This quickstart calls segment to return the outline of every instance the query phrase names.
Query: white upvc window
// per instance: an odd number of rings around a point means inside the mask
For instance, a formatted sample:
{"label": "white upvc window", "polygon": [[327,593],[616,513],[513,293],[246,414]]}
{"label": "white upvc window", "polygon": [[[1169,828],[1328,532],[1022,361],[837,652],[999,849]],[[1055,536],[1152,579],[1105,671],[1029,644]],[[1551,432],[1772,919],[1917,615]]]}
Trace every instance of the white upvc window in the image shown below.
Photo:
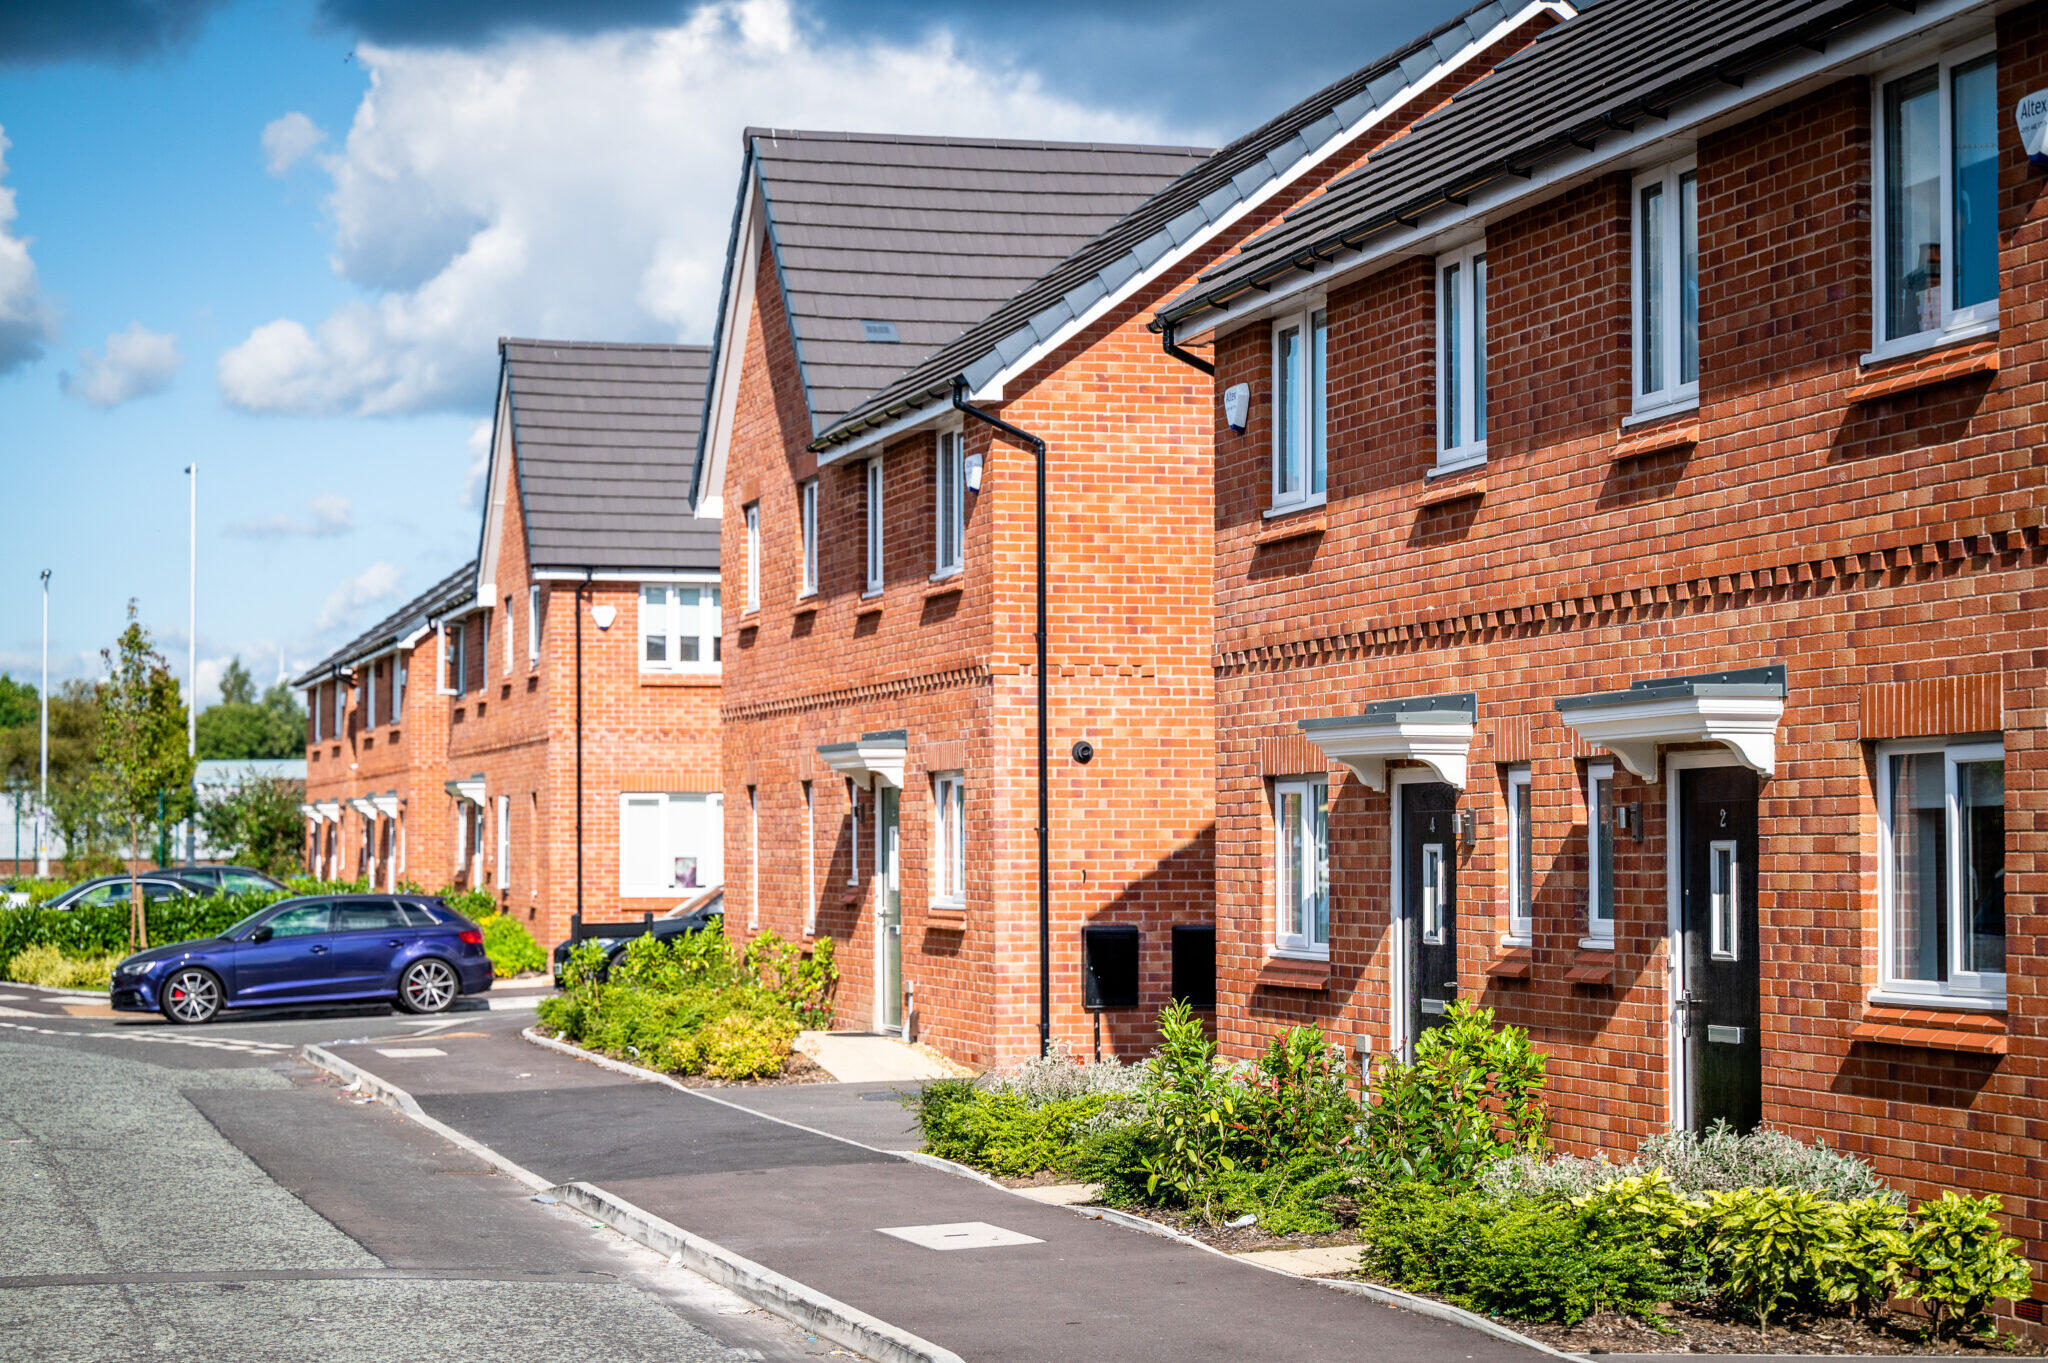
{"label": "white upvc window", "polygon": [[1880,877],[1882,989],[1900,995],[1944,997],[1963,1002],[2002,1003],[2006,993],[2004,755],[2002,741],[1928,740],[1887,744],[1879,748]]}
{"label": "white upvc window", "polygon": [[966,859],[966,791],[964,773],[937,773],[933,777],[934,814],[932,903],[934,907],[964,909],[966,901],[965,863]]}
{"label": "white upvc window", "polygon": [[441,626],[444,677],[443,694],[460,697],[466,690],[467,619],[459,619]]}
{"label": "white upvc window", "polygon": [[512,674],[515,664],[515,641],[514,637],[515,615],[515,598],[508,594],[504,599],[503,646],[503,673],[508,677]]}
{"label": "white upvc window", "polygon": [[1873,359],[1995,331],[1998,319],[1998,105],[1994,39],[1990,36],[1888,73],[1876,83],[1874,170],[1877,192],[1873,234]]}
{"label": "white upvc window", "polygon": [[866,493],[866,558],[865,595],[879,594],[884,588],[884,509],[883,505],[884,467],[883,459],[879,456],[867,460],[865,473]]}
{"label": "white upvc window", "polygon": [[815,798],[814,784],[810,781],[803,781],[802,788],[805,820],[804,839],[805,868],[804,879],[805,898],[804,915],[804,934],[811,937],[815,932],[818,902],[817,894]]}
{"label": "white upvc window", "polygon": [[749,825],[749,885],[748,924],[750,931],[760,927],[760,825],[758,788],[750,785],[747,789]]}
{"label": "white upvc window", "polygon": [[401,653],[395,656],[394,665],[394,677],[392,690],[389,722],[395,726],[402,723],[406,688],[409,676],[409,659],[407,654]]}
{"label": "white upvc window", "polygon": [[491,618],[486,610],[478,613],[479,635],[478,653],[479,663],[479,682],[480,690],[487,690],[489,641]]}
{"label": "white upvc window", "polygon": [[1587,932],[1584,944],[1591,947],[1612,947],[1615,937],[1614,903],[1615,899],[1615,841],[1612,820],[1613,766],[1606,763],[1595,763],[1586,768],[1586,789],[1588,860]]}
{"label": "white upvc window", "polygon": [[722,883],[723,842],[722,796],[717,793],[627,792],[620,795],[620,895],[626,897],[658,897],[680,892],[687,894]]}
{"label": "white upvc window", "polygon": [[711,584],[645,583],[639,590],[640,671],[645,672],[704,672],[717,670],[722,662],[722,607],[719,587]]}
{"label": "white upvc window", "polygon": [[760,505],[756,502],[747,505],[744,509],[746,581],[745,610],[751,612],[759,609],[761,604],[761,558]]}
{"label": "white upvc window", "polygon": [[381,662],[373,661],[368,666],[368,677],[365,689],[365,728],[373,731],[378,725],[376,692],[378,678],[382,668]]}
{"label": "white upvc window", "polygon": [[1274,870],[1275,948],[1281,954],[1326,957],[1329,949],[1328,821],[1328,782],[1323,776],[1275,781],[1274,786],[1275,818]]}
{"label": "white upvc window", "polygon": [[1486,252],[1483,240],[1439,256],[1436,262],[1437,298],[1438,470],[1447,470],[1483,461],[1486,455],[1487,419],[1486,386]]}
{"label": "white upvc window", "polygon": [[511,889],[511,833],[510,820],[511,798],[508,794],[499,794],[496,798],[496,840],[495,853],[496,885],[499,891],[506,892]]}
{"label": "white upvc window", "polygon": [[963,568],[965,518],[964,503],[965,466],[963,433],[957,430],[939,432],[936,445],[935,534],[935,578],[956,574]]}
{"label": "white upvc window", "polygon": [[818,510],[819,480],[814,477],[802,483],[799,488],[801,537],[802,541],[802,573],[799,597],[815,595],[819,589],[818,550]]}
{"label": "white upvc window", "polygon": [[1632,257],[1634,406],[1637,415],[1654,415],[1663,410],[1697,404],[1699,387],[1696,159],[1688,157],[1640,175],[1634,180]]}
{"label": "white upvc window", "polygon": [[317,685],[307,689],[307,702],[311,725],[312,742],[316,744],[323,741],[325,737],[322,708],[322,688]]}
{"label": "white upvc window", "polygon": [[1513,766],[1507,771],[1507,863],[1504,877],[1507,890],[1507,938],[1513,944],[1529,944],[1533,933],[1533,860],[1531,848],[1533,828],[1532,791],[1532,773],[1528,766]]}
{"label": "white upvc window", "polygon": [[1320,307],[1279,318],[1272,326],[1273,412],[1271,463],[1271,509],[1275,512],[1323,504],[1326,497],[1327,451],[1327,312]]}
{"label": "white upvc window", "polygon": [[528,591],[528,618],[527,622],[528,658],[530,666],[537,664],[540,657],[542,637],[541,617],[542,587],[536,583],[530,585]]}

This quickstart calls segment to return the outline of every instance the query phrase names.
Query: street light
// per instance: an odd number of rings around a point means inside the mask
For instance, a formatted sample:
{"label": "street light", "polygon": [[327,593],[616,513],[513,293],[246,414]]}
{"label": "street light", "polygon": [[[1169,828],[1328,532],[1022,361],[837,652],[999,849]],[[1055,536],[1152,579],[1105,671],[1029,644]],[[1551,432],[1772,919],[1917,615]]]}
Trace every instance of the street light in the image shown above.
{"label": "street light", "polygon": [[196,721],[197,699],[196,664],[196,462],[186,465],[185,471],[190,480],[188,518],[188,756],[194,760],[191,782],[191,803],[187,821],[185,862],[189,864],[196,863]]}
{"label": "street light", "polygon": [[40,705],[40,777],[36,831],[38,878],[49,876],[46,829],[48,818],[48,716],[49,710],[48,637],[50,569],[41,570],[43,618]]}

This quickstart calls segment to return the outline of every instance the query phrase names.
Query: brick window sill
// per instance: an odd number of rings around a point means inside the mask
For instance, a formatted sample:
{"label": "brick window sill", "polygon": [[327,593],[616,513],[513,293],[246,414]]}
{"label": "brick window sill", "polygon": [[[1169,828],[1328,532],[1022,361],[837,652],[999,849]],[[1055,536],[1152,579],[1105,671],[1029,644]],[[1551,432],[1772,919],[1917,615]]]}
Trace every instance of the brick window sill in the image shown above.
{"label": "brick window sill", "polygon": [[1606,986],[1612,984],[1615,970],[1615,954],[1612,950],[1594,949],[1579,949],[1573,959],[1573,964],[1564,977],[1569,983],[1594,986]]}
{"label": "brick window sill", "polygon": [[1533,953],[1530,947],[1515,946],[1503,948],[1499,956],[1487,965],[1484,973],[1493,979],[1529,979],[1533,973]]}
{"label": "brick window sill", "polygon": [[1256,984],[1261,987],[1288,989],[1316,992],[1327,990],[1330,981],[1331,969],[1328,960],[1285,957],[1271,957],[1266,960],[1256,978]]}
{"label": "brick window sill", "polygon": [[883,610],[883,604],[879,594],[871,597],[864,597],[856,606],[854,610],[855,618],[880,615]]}
{"label": "brick window sill", "polygon": [[1696,421],[1655,427],[1625,436],[1615,447],[1612,458],[1617,461],[1678,449],[1696,446],[1700,439],[1700,430]]}
{"label": "brick window sill", "polygon": [[923,599],[930,600],[963,593],[965,584],[960,575],[955,574],[930,585],[923,590]]}
{"label": "brick window sill", "polygon": [[1485,476],[1457,478],[1454,473],[1446,475],[1444,481],[1432,485],[1415,501],[1418,508],[1430,508],[1466,500],[1482,498],[1488,489]]}
{"label": "brick window sill", "polygon": [[927,931],[965,932],[968,920],[968,913],[965,907],[951,908],[940,908],[934,907],[928,909],[925,915],[925,926]]}
{"label": "brick window sill", "polygon": [[1863,370],[1864,381],[1849,390],[1847,400],[1853,404],[1873,401],[1920,389],[2000,372],[2000,352],[1994,347],[1973,347],[1960,352],[1954,350],[1936,351],[1917,357],[1870,366]]}
{"label": "brick window sill", "polygon": [[1327,517],[1319,515],[1311,518],[1279,521],[1254,536],[1252,541],[1255,547],[1281,543],[1323,534],[1328,528]]}
{"label": "brick window sill", "polygon": [[1997,1056],[2008,1054],[2008,1031],[2004,1015],[1871,1005],[1850,1035],[1853,1041],[1914,1049]]}

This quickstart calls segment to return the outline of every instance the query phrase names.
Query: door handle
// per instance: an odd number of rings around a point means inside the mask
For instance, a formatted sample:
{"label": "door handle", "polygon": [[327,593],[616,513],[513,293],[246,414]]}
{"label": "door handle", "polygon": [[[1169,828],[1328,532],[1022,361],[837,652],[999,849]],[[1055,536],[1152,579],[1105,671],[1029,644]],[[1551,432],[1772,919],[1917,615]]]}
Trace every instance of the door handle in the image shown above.
{"label": "door handle", "polygon": [[387,941],[387,947],[392,948],[398,948],[404,945],[403,941],[399,939],[391,939]]}
{"label": "door handle", "polygon": [[324,954],[330,949],[325,945],[316,944],[309,948],[310,954]]}

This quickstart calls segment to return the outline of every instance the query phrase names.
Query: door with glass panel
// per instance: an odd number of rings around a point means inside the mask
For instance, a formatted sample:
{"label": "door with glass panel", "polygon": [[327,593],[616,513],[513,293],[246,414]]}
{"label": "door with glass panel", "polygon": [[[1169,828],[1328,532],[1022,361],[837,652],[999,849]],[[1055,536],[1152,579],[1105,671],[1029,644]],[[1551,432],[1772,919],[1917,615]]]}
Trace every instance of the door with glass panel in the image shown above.
{"label": "door with glass panel", "polygon": [[1686,1126],[1700,1132],[1722,1120],[1738,1132],[1752,1131],[1761,1120],[1762,1090],[1759,984],[1759,934],[1757,910],[1758,775],[1743,767],[1723,766],[1679,770],[1679,825],[1680,923],[1684,976],[1680,998],[1687,1101]]}
{"label": "door with glass panel", "polygon": [[1457,991],[1456,836],[1456,788],[1441,782],[1413,782],[1398,786],[1401,816],[1400,881],[1407,953],[1407,1039],[1411,1047],[1427,1030],[1444,1024]]}
{"label": "door with glass panel", "polygon": [[903,1009],[901,911],[899,852],[900,790],[880,784],[878,780],[876,850],[876,872],[878,884],[877,952],[879,1030],[901,1030],[904,1022]]}

